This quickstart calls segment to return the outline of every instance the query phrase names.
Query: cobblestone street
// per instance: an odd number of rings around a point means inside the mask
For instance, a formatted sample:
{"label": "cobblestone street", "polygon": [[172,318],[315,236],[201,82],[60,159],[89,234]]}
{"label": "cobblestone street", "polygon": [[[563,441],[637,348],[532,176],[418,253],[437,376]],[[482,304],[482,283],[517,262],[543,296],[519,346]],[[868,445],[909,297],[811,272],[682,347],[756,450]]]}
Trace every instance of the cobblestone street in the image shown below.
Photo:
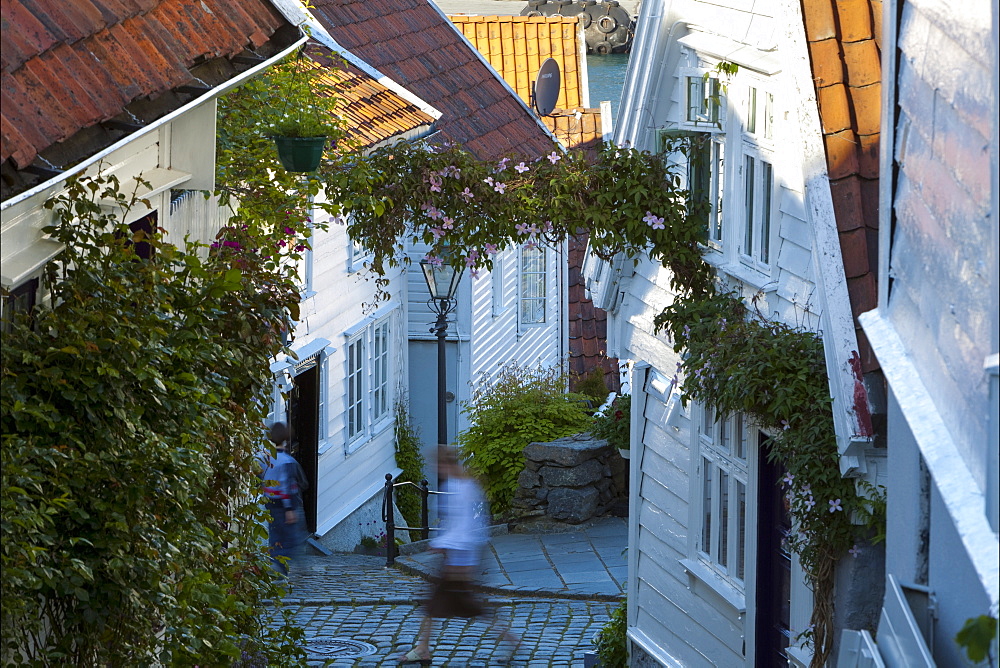
{"label": "cobblestone street", "polygon": [[[394,665],[398,656],[413,647],[422,615],[420,604],[427,590],[427,583],[421,578],[384,565],[384,558],[343,554],[328,557],[310,556],[301,558],[293,565],[286,605],[305,632],[310,665],[357,666]],[[437,620],[432,637],[433,666],[583,666],[583,652],[593,649],[592,637],[607,621],[615,602],[547,598],[534,594],[530,596],[493,596],[487,599],[496,608],[498,624],[509,623],[522,642],[508,664],[511,648],[508,644],[498,644],[487,619],[467,620]],[[375,653],[357,658],[336,658],[345,645],[334,640],[360,641],[375,646]]]}

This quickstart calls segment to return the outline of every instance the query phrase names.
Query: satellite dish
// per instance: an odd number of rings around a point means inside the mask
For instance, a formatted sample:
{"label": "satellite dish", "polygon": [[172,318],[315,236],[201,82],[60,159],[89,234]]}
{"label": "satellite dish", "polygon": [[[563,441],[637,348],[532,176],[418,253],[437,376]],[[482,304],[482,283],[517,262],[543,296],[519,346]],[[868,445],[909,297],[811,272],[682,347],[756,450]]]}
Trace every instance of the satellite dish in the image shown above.
{"label": "satellite dish", "polygon": [[533,105],[539,116],[547,116],[553,111],[559,96],[561,84],[559,65],[553,58],[547,58],[542,64],[537,74],[533,87]]}

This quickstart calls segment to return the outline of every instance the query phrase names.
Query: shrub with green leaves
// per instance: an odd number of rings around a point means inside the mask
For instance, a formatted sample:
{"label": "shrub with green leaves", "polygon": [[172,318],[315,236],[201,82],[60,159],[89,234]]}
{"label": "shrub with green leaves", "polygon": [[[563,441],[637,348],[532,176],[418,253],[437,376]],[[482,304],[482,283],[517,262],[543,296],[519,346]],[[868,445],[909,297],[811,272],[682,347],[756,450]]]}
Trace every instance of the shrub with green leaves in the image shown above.
{"label": "shrub with green leaves", "polygon": [[[270,388],[269,358],[281,350],[281,332],[298,297],[293,277],[269,270],[251,256],[238,266],[228,247],[211,252],[169,245],[157,234],[141,239],[113,214],[140,204],[120,190],[115,180],[72,179],[65,194],[51,201],[56,223],[45,231],[66,249],[47,269],[45,283],[52,296],[28,317],[10,317],[3,338],[1,410],[3,467],[0,497],[2,545],[2,664],[7,665],[232,665],[241,661],[270,665],[295,665],[305,656],[298,646],[301,633],[265,602],[279,600],[282,592],[267,556],[258,474],[266,401]],[[139,259],[135,243],[150,243],[151,258]]]}
{"label": "shrub with green leaves", "polygon": [[523,449],[532,442],[545,442],[587,430],[592,422],[587,412],[586,399],[583,395],[566,393],[566,376],[555,368],[529,368],[510,363],[499,370],[495,377],[486,377],[474,390],[472,400],[462,408],[469,417],[472,426],[458,437],[460,448],[470,470],[481,479],[493,512],[499,514],[507,511],[516,489],[517,479],[524,466]]}

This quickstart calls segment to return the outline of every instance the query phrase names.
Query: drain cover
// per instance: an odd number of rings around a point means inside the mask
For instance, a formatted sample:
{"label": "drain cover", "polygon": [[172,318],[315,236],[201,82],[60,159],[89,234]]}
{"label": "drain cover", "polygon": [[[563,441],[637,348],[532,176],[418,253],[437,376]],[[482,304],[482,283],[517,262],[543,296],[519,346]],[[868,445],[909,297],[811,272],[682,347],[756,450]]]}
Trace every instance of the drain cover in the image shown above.
{"label": "drain cover", "polygon": [[349,639],[333,638],[313,639],[306,642],[308,650],[315,654],[326,656],[342,658],[353,658],[371,655],[378,651],[376,647],[368,643]]}

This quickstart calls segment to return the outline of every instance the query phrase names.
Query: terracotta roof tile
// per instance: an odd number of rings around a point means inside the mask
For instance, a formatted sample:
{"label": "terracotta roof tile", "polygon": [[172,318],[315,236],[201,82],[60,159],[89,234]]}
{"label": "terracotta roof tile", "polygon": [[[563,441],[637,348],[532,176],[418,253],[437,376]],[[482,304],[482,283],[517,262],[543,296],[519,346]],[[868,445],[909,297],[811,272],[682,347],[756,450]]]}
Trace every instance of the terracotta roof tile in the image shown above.
{"label": "terracotta roof tile", "polygon": [[859,150],[859,173],[861,177],[868,179],[878,179],[879,173],[880,135],[877,133],[870,135],[861,135],[859,138],[860,145]]}
{"label": "terracotta roof tile", "polygon": [[[266,0],[249,0],[234,4],[224,0],[5,0],[3,7],[3,90],[16,99],[1,112],[11,132],[3,134],[2,160],[15,156],[15,167],[24,168],[41,151],[97,121],[119,115],[130,102],[143,97],[153,97],[191,79],[188,69],[205,56],[236,55],[258,36],[269,35],[286,23]],[[39,107],[46,111],[37,119]]]}
{"label": "terracotta roof tile", "polygon": [[830,182],[831,193],[838,229],[843,232],[865,227],[864,212],[862,204],[862,193],[860,180],[855,174],[839,180]]}
{"label": "terracotta roof tile", "polygon": [[837,37],[836,19],[832,0],[803,0],[802,7],[807,36],[810,42],[823,40]]}
{"label": "terracotta roof tile", "polygon": [[436,126],[447,139],[463,144],[482,159],[496,159],[505,153],[514,152],[532,156],[542,155],[552,149],[551,139],[527,109],[513,99],[507,89],[475,54],[471,53],[452,24],[443,18],[427,0],[316,0],[314,13],[340,44],[407,88],[443,113]]}
{"label": "terracotta roof tile", "polygon": [[879,181],[876,179],[861,179],[862,206],[866,225],[869,229],[879,229]]}
{"label": "terracotta roof tile", "polygon": [[847,72],[847,83],[852,87],[859,87],[881,83],[881,73],[880,52],[874,40],[867,39],[856,42],[843,42],[843,56]]}
{"label": "terracotta roof tile", "polygon": [[856,136],[852,130],[848,129],[840,132],[829,134],[824,137],[828,164],[828,175],[831,180],[840,179],[858,172],[859,164],[857,150],[859,143]]}
{"label": "terracotta roof tile", "polygon": [[847,87],[843,84],[835,84],[816,89],[819,105],[823,134],[830,134],[839,132],[852,126],[851,112],[847,92]]}
{"label": "terracotta roof tile", "polygon": [[850,88],[851,105],[855,118],[855,131],[860,135],[872,135],[880,132],[881,90],[881,83],[877,83],[867,86]]}
{"label": "terracotta roof tile", "polygon": [[813,76],[817,88],[845,82],[844,64],[841,58],[841,46],[838,40],[832,38],[808,43],[813,69]]}
{"label": "terracotta roof tile", "polygon": [[844,43],[871,39],[873,35],[873,24],[872,9],[870,0],[836,0],[836,10],[838,26],[838,36]]}
{"label": "terracotta roof tile", "polygon": [[845,273],[848,279],[856,278],[869,273],[870,269],[868,261],[867,236],[867,229],[862,227],[853,230],[840,233],[839,238],[844,259]]}

